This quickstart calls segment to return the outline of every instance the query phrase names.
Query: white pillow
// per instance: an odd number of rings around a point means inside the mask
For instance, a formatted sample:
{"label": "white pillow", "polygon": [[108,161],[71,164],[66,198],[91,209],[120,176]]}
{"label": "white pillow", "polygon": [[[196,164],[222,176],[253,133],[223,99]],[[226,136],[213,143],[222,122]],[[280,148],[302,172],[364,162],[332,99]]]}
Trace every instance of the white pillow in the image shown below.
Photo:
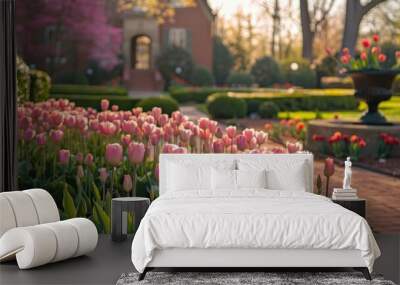
{"label": "white pillow", "polygon": [[303,162],[291,164],[290,171],[284,168],[272,168],[267,170],[267,188],[273,190],[299,191],[305,192],[308,183],[307,174],[306,164],[303,160]]}
{"label": "white pillow", "polygon": [[212,189],[215,190],[224,190],[233,191],[237,189],[236,170],[232,169],[225,169],[215,168],[213,167],[211,172],[212,174]]}
{"label": "white pillow", "polygon": [[267,188],[267,173],[265,169],[261,169],[263,170],[236,170],[237,184],[238,189],[242,188]]}
{"label": "white pillow", "polygon": [[205,166],[188,165],[173,163],[168,164],[168,172],[167,185],[168,191],[175,191],[198,190],[211,190],[211,167]]}

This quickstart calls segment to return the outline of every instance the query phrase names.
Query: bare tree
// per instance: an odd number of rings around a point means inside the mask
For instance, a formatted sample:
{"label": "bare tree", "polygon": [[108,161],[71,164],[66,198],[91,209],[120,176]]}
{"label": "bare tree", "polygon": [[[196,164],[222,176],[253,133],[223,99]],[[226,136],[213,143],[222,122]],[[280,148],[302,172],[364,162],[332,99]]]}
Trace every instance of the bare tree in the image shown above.
{"label": "bare tree", "polygon": [[[302,57],[311,60],[313,59],[313,46],[315,35],[325,21],[327,16],[331,10],[333,6],[334,0],[313,0],[312,10],[309,10],[309,4],[308,0],[300,0],[300,15],[302,30]],[[353,1],[349,0],[347,1]]]}
{"label": "bare tree", "polygon": [[281,16],[279,2],[278,0],[274,0],[274,2],[273,6],[269,5],[271,4],[271,0],[260,0],[259,3],[266,13],[266,14],[272,18],[271,43],[270,41],[270,52],[273,57],[275,57],[277,53],[277,43],[279,42],[280,34],[280,30],[281,24],[280,26]]}
{"label": "bare tree", "polygon": [[359,31],[359,27],[362,19],[369,11],[378,5],[387,0],[371,0],[365,4],[362,5],[360,0],[346,0],[346,10],[345,21],[344,32],[342,40],[342,48],[345,47],[349,48],[351,53],[354,53]]}

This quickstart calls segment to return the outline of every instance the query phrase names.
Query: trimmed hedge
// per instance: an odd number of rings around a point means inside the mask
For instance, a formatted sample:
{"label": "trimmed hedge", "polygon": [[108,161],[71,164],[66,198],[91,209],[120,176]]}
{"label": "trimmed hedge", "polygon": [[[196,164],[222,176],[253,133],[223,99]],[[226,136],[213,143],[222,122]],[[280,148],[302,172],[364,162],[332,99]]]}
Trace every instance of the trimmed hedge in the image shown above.
{"label": "trimmed hedge", "polygon": [[91,107],[97,110],[101,110],[101,99],[107,99],[110,101],[110,105],[118,105],[121,110],[129,110],[135,107],[140,100],[140,98],[133,98],[126,96],[119,96],[115,95],[103,96],[104,95],[99,96],[93,95],[87,96],[89,95],[59,95],[51,94],[50,98],[61,99],[67,99],[73,102],[78,106],[85,107]]}
{"label": "trimmed hedge", "polygon": [[228,96],[226,93],[217,93],[208,97],[206,104],[207,109],[211,116],[216,119],[222,119],[241,118],[246,116],[247,112],[247,106],[245,100],[238,98]]}
{"label": "trimmed hedge", "polygon": [[63,84],[53,84],[49,92],[53,95],[94,95],[94,96],[98,95],[127,96],[128,92],[126,88],[120,87],[105,86],[97,85],[85,85]]}
{"label": "trimmed hedge", "polygon": [[280,110],[294,111],[301,110],[318,110],[322,111],[335,110],[353,110],[358,108],[358,102],[354,96],[354,91],[350,89],[299,89],[297,90],[287,91],[283,90],[271,92],[236,93],[228,93],[228,96],[243,99],[247,104],[248,113],[258,112],[260,104],[264,102],[274,102]]}
{"label": "trimmed hedge", "polygon": [[167,96],[162,96],[158,97],[151,97],[140,100],[136,106],[139,107],[143,108],[143,111],[149,111],[154,107],[159,107],[162,109],[163,113],[169,114],[169,115],[173,112],[179,110],[179,106],[177,102],[173,99]]}
{"label": "trimmed hedge", "polygon": [[233,91],[236,92],[251,92],[251,89],[235,89],[229,88],[231,89],[223,88],[170,88],[169,93],[171,97],[180,103],[192,102],[199,103],[205,103],[209,95],[216,93],[224,93]]}
{"label": "trimmed hedge", "polygon": [[36,102],[45,101],[48,99],[51,86],[51,79],[49,75],[45,72],[40,70],[35,69],[31,69],[33,70],[30,70],[30,78],[31,76],[30,85],[30,101]]}
{"label": "trimmed hedge", "polygon": [[265,101],[266,102],[262,102],[259,106],[258,114],[259,114],[261,118],[276,118],[278,115],[279,111],[280,111],[278,106],[273,102]]}

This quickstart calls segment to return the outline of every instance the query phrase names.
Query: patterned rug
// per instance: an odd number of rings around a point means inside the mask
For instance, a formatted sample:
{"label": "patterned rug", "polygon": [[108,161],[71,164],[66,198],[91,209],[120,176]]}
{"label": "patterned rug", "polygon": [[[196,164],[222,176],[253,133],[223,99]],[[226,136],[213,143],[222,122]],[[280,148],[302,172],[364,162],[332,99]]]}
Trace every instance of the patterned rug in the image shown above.
{"label": "patterned rug", "polygon": [[372,275],[373,281],[366,280],[361,273],[357,272],[278,272],[280,273],[272,272],[148,272],[144,280],[138,281],[138,273],[134,273],[122,274],[117,283],[117,285],[155,284],[160,285],[168,284],[172,285],[199,284],[226,285],[244,285],[248,284],[287,285],[309,284],[324,285],[356,285],[360,284],[377,285],[396,285],[391,281],[385,280],[380,276]]}

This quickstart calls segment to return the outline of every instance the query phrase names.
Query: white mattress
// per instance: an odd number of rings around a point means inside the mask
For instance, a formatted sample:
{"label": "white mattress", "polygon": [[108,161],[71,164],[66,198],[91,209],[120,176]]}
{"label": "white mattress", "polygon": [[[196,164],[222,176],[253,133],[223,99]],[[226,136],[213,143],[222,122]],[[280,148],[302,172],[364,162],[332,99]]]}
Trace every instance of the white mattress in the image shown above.
{"label": "white mattress", "polygon": [[381,254],[366,220],[354,213],[343,208],[324,197],[306,192],[292,191],[277,191],[262,189],[248,189],[234,192],[221,192],[219,197],[204,194],[199,195],[197,191],[171,192],[163,195],[153,202],[142,221],[134,238],[132,246],[132,261],[136,269],[141,273],[152,260],[156,250],[176,248],[183,249],[224,249],[321,249],[344,250],[359,250],[367,267],[372,271],[374,260]]}

